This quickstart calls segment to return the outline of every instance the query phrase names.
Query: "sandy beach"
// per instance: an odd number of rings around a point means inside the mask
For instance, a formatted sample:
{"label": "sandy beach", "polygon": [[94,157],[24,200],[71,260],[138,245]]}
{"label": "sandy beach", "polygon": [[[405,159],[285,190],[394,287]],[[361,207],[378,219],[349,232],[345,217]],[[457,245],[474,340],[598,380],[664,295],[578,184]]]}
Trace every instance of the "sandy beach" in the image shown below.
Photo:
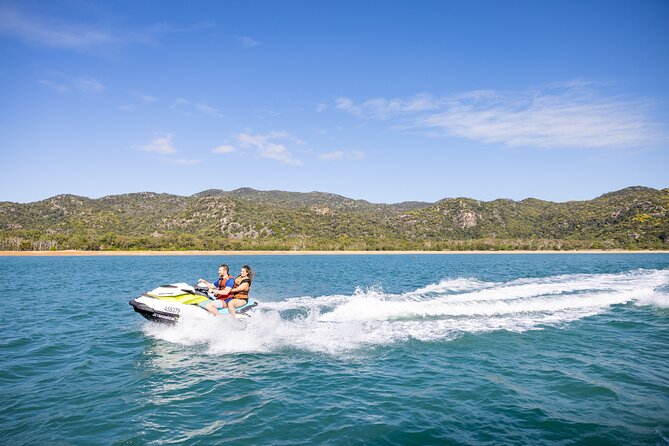
{"label": "sandy beach", "polygon": [[593,254],[640,254],[657,253],[668,254],[669,250],[590,250],[556,251],[547,250],[543,251],[521,250],[509,251],[94,251],[65,250],[61,251],[0,251],[0,256],[196,256],[209,255],[213,256],[234,255],[390,255],[419,255],[438,254],[442,255],[465,254]]}

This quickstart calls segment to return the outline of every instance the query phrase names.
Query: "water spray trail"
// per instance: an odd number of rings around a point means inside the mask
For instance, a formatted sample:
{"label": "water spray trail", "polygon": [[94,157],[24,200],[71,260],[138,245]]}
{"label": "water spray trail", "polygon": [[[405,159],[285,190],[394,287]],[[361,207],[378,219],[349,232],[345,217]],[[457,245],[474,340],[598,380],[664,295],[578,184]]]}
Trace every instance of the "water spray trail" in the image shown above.
{"label": "water spray trail", "polygon": [[184,323],[174,327],[146,328],[150,335],[172,342],[190,345],[204,345],[208,353],[270,352],[284,347],[331,353],[345,352],[368,345],[386,345],[409,339],[429,341],[454,339],[464,333],[477,333],[498,330],[522,332],[560,325],[608,311],[612,306],[631,303],[669,308],[669,270],[639,270],[616,274],[561,275],[542,278],[523,278],[505,282],[485,282],[470,278],[445,279],[404,294],[388,294],[377,288],[359,289],[352,295],[305,296],[261,304],[253,317],[243,322],[212,320],[197,325]]}

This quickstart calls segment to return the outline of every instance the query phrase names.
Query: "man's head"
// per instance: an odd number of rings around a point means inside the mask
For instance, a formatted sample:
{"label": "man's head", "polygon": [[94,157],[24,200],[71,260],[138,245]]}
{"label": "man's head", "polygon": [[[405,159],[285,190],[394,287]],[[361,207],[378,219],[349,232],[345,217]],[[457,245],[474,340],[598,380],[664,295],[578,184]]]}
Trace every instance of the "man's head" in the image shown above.
{"label": "man's head", "polygon": [[220,264],[218,272],[219,272],[219,276],[222,277],[227,276],[229,272],[229,268],[227,264]]}

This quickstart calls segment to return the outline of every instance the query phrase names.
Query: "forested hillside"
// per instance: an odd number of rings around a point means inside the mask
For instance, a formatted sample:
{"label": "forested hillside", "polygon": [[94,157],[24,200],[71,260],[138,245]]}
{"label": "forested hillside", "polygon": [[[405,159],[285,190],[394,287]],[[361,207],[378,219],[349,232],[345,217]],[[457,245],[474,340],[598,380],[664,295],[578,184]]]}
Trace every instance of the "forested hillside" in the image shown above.
{"label": "forested hillside", "polygon": [[376,204],[327,193],[299,193],[276,191],[261,191],[245,188],[232,191],[208,190],[189,197],[145,192],[92,199],[73,195],[59,195],[39,202],[25,203],[0,202],[0,250],[53,250],[72,249],[95,250],[369,250],[420,250],[607,249],[669,249],[669,189],[658,190],[644,187],[631,187],[590,200],[556,203],[533,199],[518,201],[503,199],[487,202],[464,198],[449,198],[434,203],[412,202],[393,204]]}

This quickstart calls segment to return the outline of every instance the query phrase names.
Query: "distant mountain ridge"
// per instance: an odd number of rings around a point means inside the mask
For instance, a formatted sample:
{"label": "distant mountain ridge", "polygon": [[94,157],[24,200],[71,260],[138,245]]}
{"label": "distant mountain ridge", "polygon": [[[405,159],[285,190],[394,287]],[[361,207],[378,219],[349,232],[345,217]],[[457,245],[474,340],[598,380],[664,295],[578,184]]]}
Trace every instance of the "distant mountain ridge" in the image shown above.
{"label": "distant mountain ridge", "polygon": [[371,250],[532,249],[669,249],[669,190],[635,186],[605,194],[592,200],[557,203],[530,198],[519,201],[500,199],[485,202],[468,198],[445,198],[434,203],[412,202],[380,204],[322,192],[261,191],[245,187],[230,191],[211,189],[187,196],[148,192],[114,195],[94,199],[73,195],[59,195],[34,203],[0,202],[0,250],[86,249],[91,250],[146,249],[261,250]]}
{"label": "distant mountain ridge", "polygon": [[362,200],[356,200],[332,193],[320,192],[310,192],[306,193],[296,192],[288,192],[275,190],[267,191],[262,191],[250,188],[241,188],[230,191],[226,191],[218,189],[211,189],[192,195],[195,197],[201,197],[224,196],[233,198],[253,200],[260,202],[270,202],[276,204],[282,204],[293,207],[299,207],[309,205],[315,205],[326,204],[336,207],[354,209],[369,209],[381,206],[387,206],[399,209],[412,209],[430,206],[432,203],[422,202],[405,202],[394,204],[377,204]]}

